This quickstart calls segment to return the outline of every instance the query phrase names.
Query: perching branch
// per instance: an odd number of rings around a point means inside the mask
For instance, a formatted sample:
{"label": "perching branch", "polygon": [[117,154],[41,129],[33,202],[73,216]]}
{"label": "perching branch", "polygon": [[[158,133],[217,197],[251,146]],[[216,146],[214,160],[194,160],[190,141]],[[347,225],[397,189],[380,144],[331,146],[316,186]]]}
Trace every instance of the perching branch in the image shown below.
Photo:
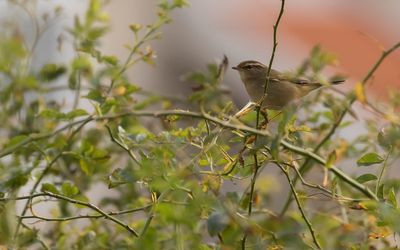
{"label": "perching branch", "polygon": [[[273,47],[269,63],[268,70],[264,87],[264,92],[263,96],[259,102],[259,105],[256,110],[257,114],[256,115],[256,128],[260,130],[259,121],[260,119],[261,109],[265,100],[267,96],[267,91],[268,85],[270,81],[270,75],[272,64],[274,59],[277,46],[278,45],[277,40],[277,32],[280,21],[284,11],[285,0],[281,0],[280,12],[279,13],[275,23],[273,27]],[[257,151],[255,151],[254,156],[254,167],[253,172],[254,170],[253,176],[251,182],[250,195],[249,193],[248,215],[250,216],[252,212],[254,189],[256,182],[260,166],[257,159]],[[247,233],[246,232],[243,238],[241,244],[243,250],[246,248]],[[264,122],[268,122],[267,113],[265,113],[266,121]],[[257,141],[257,133],[255,136],[255,141]]]}
{"label": "perching branch", "polygon": [[72,122],[52,132],[48,132],[36,134],[31,134],[26,138],[15,144],[0,151],[0,158],[1,158],[14,152],[20,148],[32,142],[40,140],[49,138],[58,134],[71,127],[84,123],[95,121],[111,120],[121,118],[128,116],[135,116],[139,117],[143,116],[154,117],[162,117],[172,115],[187,117],[197,118],[207,120],[222,127],[234,130],[245,132],[256,135],[263,136],[269,136],[268,130],[261,130],[257,129],[241,124],[233,124],[232,122],[223,120],[205,113],[201,113],[182,110],[164,110],[162,111],[130,111],[118,114],[109,115],[101,116],[89,116],[86,118]]}
{"label": "perching branch", "polygon": [[[85,123],[85,124],[91,121],[96,121],[111,120],[129,116],[138,116],[136,117],[144,116],[159,117],[173,115],[208,120],[220,126],[234,130],[240,131],[259,136],[269,136],[268,131],[256,129],[250,127],[242,124],[233,124],[228,121],[224,121],[205,113],[201,113],[181,110],[167,110],[163,111],[131,111],[119,114],[97,117],[93,116],[71,123],[51,133],[40,134],[30,141],[27,141],[23,144],[19,144],[20,147],[39,138],[44,139],[53,136],[74,125]],[[356,181],[334,166],[333,165],[330,169],[333,173],[345,182],[357,189],[368,197],[377,200],[376,196],[367,188]],[[291,144],[285,140],[281,140],[280,144],[284,147],[292,151],[317,161],[323,165],[325,165],[326,160],[312,152]],[[2,152],[9,150],[7,149]]]}
{"label": "perching branch", "polygon": [[281,0],[281,5],[279,14],[275,24],[273,27],[273,47],[272,52],[269,63],[268,68],[266,79],[266,82],[264,88],[264,95],[262,99],[261,100],[260,105],[262,108],[262,105],[264,101],[267,97],[267,91],[268,85],[270,81],[270,74],[273,62],[275,55],[276,49],[278,44],[277,39],[277,29],[284,11],[285,0]]}

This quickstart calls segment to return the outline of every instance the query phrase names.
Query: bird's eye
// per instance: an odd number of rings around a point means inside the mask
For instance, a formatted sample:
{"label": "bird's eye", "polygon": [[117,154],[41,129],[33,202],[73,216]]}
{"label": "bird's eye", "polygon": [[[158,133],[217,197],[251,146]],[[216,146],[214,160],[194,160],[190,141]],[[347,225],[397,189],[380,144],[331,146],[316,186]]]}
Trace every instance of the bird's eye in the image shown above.
{"label": "bird's eye", "polygon": [[248,70],[253,68],[253,65],[246,65],[245,64],[244,69]]}

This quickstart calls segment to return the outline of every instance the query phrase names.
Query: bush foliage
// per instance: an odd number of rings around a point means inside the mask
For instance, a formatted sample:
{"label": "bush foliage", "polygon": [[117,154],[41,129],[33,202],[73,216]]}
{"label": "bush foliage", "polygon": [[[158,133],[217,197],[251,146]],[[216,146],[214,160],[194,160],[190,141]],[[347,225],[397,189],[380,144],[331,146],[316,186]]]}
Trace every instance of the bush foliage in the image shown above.
{"label": "bush foliage", "polygon": [[[289,249],[367,249],[396,247],[396,234],[400,232],[400,212],[397,201],[400,180],[385,174],[397,161],[400,148],[399,92],[388,102],[377,107],[366,94],[366,85],[385,58],[400,45],[385,51],[350,93],[336,93],[325,88],[306,98],[297,107],[289,106],[280,115],[270,111],[269,117],[275,116],[266,129],[257,110],[240,119],[232,118],[236,110],[230,95],[221,87],[227,62],[207,65],[206,70],[188,74],[187,81],[194,85],[192,94],[183,101],[145,92],[127,77],[126,72],[140,62],[154,64],[154,52],[148,43],[161,37],[161,28],[170,22],[170,11],[188,6],[185,0],[160,1],[157,7],[158,18],[151,24],[131,24],[127,29],[133,34],[133,42],[127,46],[127,58],[121,58],[103,53],[100,46],[101,38],[110,30],[107,12],[103,12],[102,0],[91,0],[85,15],[75,18],[74,25],[65,31],[75,50],[74,58],[67,63],[49,62],[43,65],[33,65],[35,50],[49,23],[63,13],[60,7],[42,17],[35,16],[35,2],[13,0],[8,3],[31,14],[36,35],[33,42],[18,32],[17,25],[5,26],[0,39],[0,120],[1,124],[0,155],[0,245],[15,249]],[[325,66],[335,64],[336,57],[316,46],[295,74],[326,81],[321,72]],[[357,102],[374,111],[374,116],[356,117],[351,105]],[[277,191],[285,204],[281,209],[273,209],[271,203],[276,200]],[[359,129],[352,139],[342,135],[350,129]],[[65,103],[57,97],[60,92],[67,94],[71,102]],[[288,189],[288,195],[276,189],[277,184]],[[279,176],[267,175],[273,169],[279,171]],[[310,170],[320,177],[309,178]],[[90,105],[81,105],[84,100]]]}

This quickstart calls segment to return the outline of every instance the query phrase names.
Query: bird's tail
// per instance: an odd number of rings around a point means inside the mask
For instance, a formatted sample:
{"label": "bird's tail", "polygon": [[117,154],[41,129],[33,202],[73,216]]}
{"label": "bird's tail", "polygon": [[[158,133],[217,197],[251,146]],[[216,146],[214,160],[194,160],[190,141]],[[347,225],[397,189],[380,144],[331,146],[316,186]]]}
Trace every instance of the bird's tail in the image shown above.
{"label": "bird's tail", "polygon": [[334,80],[329,83],[333,85],[341,84],[346,81],[342,79],[343,80]]}

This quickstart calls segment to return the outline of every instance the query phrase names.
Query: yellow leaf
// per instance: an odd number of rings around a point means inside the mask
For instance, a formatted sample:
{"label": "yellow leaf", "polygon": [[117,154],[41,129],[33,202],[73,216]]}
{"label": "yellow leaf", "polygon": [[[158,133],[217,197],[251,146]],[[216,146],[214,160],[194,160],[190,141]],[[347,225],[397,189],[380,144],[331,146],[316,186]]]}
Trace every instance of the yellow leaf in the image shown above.
{"label": "yellow leaf", "polygon": [[367,103],[366,102],[366,98],[365,94],[364,85],[363,86],[362,82],[357,82],[355,86],[355,89],[354,89],[357,100],[363,104]]}
{"label": "yellow leaf", "polygon": [[124,95],[126,92],[126,87],[122,86],[117,86],[119,87],[114,88],[113,91],[115,95],[120,96]]}
{"label": "yellow leaf", "polygon": [[386,119],[391,122],[394,123],[400,123],[400,116],[397,115],[393,112],[391,111],[385,114],[385,119]]}

